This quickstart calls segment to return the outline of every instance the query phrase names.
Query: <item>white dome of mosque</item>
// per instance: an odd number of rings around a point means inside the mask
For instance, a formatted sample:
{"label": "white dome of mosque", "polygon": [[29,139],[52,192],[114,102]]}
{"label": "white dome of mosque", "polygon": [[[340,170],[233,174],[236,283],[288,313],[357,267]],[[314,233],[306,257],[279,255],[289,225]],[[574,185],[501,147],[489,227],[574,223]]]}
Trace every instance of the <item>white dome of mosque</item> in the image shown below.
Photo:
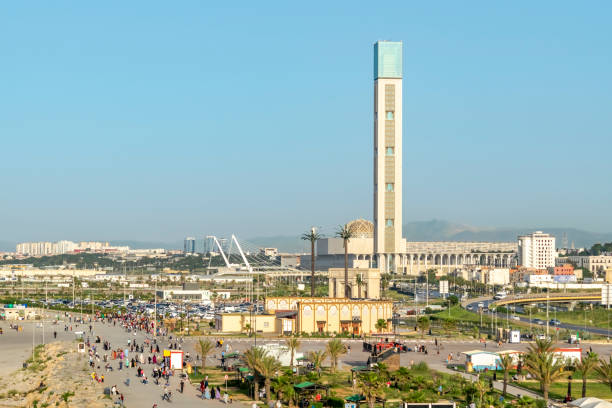
{"label": "white dome of mosque", "polygon": [[351,221],[346,226],[352,231],[355,238],[374,238],[374,224],[370,221],[363,219],[359,219]]}

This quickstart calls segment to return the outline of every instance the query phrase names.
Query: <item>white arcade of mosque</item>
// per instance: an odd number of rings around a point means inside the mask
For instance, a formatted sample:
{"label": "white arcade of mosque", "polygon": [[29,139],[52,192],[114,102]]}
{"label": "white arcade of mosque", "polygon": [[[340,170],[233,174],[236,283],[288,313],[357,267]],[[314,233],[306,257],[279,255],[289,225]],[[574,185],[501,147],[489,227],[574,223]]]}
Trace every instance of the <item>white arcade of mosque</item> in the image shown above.
{"label": "white arcade of mosque", "polygon": [[[407,275],[417,275],[429,269],[436,269],[443,273],[450,272],[460,268],[482,266],[511,267],[516,265],[517,242],[461,242],[457,241],[445,242],[437,242],[406,242],[405,253],[385,255],[392,258],[384,264],[396,265],[388,272]],[[349,267],[362,268],[378,267],[378,260],[374,252],[373,241],[374,227],[372,222],[363,219],[359,219],[347,223],[354,236],[348,241]],[[316,268],[324,270],[331,268],[344,267],[344,250],[342,238],[323,238],[317,242]],[[302,267],[310,269],[310,257],[302,257]]]}

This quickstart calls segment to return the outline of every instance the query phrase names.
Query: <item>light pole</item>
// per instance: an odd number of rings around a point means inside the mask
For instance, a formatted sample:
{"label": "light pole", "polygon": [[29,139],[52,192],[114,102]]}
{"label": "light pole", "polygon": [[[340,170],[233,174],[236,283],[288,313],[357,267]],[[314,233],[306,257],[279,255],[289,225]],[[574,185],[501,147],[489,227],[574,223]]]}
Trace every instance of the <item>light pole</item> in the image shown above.
{"label": "light pole", "polygon": [[157,276],[155,279],[154,299],[154,338],[156,338],[157,328]]}
{"label": "light pole", "polygon": [[428,307],[429,291],[429,283],[428,285],[429,279],[429,272],[430,271],[426,270],[426,308]]}
{"label": "light pole", "polygon": [[546,306],[546,335],[548,339],[549,333],[549,293],[547,289]]}

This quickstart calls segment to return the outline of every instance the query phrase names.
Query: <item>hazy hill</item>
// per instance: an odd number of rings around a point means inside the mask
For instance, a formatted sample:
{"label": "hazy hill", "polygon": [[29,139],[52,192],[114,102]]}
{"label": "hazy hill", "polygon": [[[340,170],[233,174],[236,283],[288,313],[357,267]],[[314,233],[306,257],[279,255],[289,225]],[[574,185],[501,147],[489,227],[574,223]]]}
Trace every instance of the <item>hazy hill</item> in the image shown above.
{"label": "hazy hill", "polygon": [[[464,241],[515,242],[518,236],[539,230],[552,234],[557,238],[557,247],[561,246],[563,234],[567,236],[568,245],[574,244],[576,248],[589,247],[598,242],[612,242],[612,233],[596,233],[573,228],[543,227],[508,228],[481,228],[448,222],[443,220],[431,220],[405,223],[403,227],[403,236],[409,241]],[[260,237],[248,239],[250,243],[263,247],[275,247],[284,252],[308,252],[309,248],[296,236],[277,236],[273,237]]]}
{"label": "hazy hill", "polygon": [[[563,234],[567,236],[568,245],[574,244],[576,248],[589,247],[598,242],[612,242],[612,233],[597,233],[573,228],[545,227],[503,228],[481,228],[434,219],[435,220],[410,222],[403,225],[403,235],[409,241],[473,241],[512,242],[516,241],[518,235],[529,233],[538,230],[553,234],[557,239],[557,247],[561,246]],[[246,240],[250,247],[276,247],[282,252],[309,252],[310,248],[308,243],[300,239],[299,235],[287,236],[253,237]],[[183,249],[183,241],[164,242],[129,240],[108,241],[113,245],[122,246],[126,245],[134,249],[151,248]],[[0,251],[14,251],[16,242],[6,241],[0,241]],[[198,240],[196,249],[201,250],[202,242]]]}
{"label": "hazy hill", "polygon": [[405,224],[403,229],[405,238],[410,241],[477,241],[510,242],[516,241],[518,235],[525,234],[539,230],[556,236],[558,248],[562,245],[562,239],[564,232],[567,237],[568,245],[574,244],[576,248],[583,247],[589,247],[598,242],[608,242],[612,241],[612,233],[596,233],[573,228],[543,227],[507,228],[480,228],[447,222],[442,220],[432,220],[428,221],[414,222]]}

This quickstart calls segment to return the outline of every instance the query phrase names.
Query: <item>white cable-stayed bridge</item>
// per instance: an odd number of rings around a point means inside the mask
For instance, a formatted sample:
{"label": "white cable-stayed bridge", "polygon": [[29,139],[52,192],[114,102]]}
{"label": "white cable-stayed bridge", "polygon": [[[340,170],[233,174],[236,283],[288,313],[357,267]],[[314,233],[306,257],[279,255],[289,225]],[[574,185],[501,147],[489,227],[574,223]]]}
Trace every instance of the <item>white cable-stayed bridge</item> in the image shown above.
{"label": "white cable-stayed bridge", "polygon": [[[219,259],[222,259],[224,268],[219,268],[215,275],[220,277],[224,275],[242,276],[242,277],[263,275],[267,278],[288,277],[299,277],[310,276],[311,271],[295,266],[283,265],[280,256],[267,256],[260,246],[238,239],[234,234],[228,239],[220,239],[215,236],[207,236],[207,239],[211,240],[213,244],[213,250],[209,254],[209,268],[213,263],[219,264]],[[327,275],[327,271],[315,271],[316,275]],[[309,254],[304,254],[300,256],[312,256]]]}

